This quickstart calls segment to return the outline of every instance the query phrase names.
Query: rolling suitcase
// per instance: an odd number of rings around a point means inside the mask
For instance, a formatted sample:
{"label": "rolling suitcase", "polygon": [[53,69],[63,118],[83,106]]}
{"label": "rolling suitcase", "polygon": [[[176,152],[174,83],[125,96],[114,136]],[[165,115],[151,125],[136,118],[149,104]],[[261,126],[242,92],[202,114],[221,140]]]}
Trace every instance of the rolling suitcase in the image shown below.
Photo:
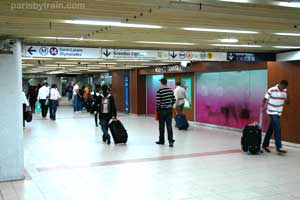
{"label": "rolling suitcase", "polygon": [[180,130],[187,130],[189,126],[189,124],[187,120],[185,115],[183,114],[177,114],[175,118],[176,123],[176,127]]}
{"label": "rolling suitcase", "polygon": [[255,123],[246,125],[244,129],[243,130],[243,134],[241,140],[241,146],[243,151],[246,152],[253,154],[257,154],[261,152],[262,133],[261,127],[262,121],[262,111],[260,111],[260,117],[259,124]]}
{"label": "rolling suitcase", "polygon": [[119,120],[112,120],[109,125],[110,131],[111,133],[115,144],[123,143],[126,144],[128,139],[128,135],[126,130],[123,125]]}

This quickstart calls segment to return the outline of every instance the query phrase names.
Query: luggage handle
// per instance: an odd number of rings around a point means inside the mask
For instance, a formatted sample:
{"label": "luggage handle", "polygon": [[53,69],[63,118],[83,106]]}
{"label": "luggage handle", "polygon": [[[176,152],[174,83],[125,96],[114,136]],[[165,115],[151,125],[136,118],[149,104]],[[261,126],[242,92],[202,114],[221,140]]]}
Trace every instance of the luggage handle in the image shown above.
{"label": "luggage handle", "polygon": [[251,124],[248,125],[260,126],[258,127],[261,128],[262,128],[263,112],[263,109],[264,108],[260,107],[259,118],[259,122],[255,121]]}
{"label": "luggage handle", "polygon": [[261,129],[262,127],[263,113],[263,109],[261,106],[260,108],[259,121],[258,127],[259,126]]}

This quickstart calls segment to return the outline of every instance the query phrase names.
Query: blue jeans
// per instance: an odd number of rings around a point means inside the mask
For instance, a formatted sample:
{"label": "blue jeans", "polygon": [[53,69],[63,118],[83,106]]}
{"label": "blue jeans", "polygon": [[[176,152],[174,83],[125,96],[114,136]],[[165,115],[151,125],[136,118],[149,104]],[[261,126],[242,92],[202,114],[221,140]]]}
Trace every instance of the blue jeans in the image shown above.
{"label": "blue jeans", "polygon": [[74,112],[79,111],[83,110],[82,109],[81,103],[80,99],[78,95],[73,95],[73,108]]}
{"label": "blue jeans", "polygon": [[100,119],[100,123],[102,130],[103,134],[103,138],[110,140],[110,136],[108,130],[109,126],[108,128],[109,122],[111,120]]}
{"label": "blue jeans", "polygon": [[50,118],[53,120],[57,119],[56,118],[56,114],[58,103],[58,101],[56,100],[50,100]]}
{"label": "blue jeans", "polygon": [[268,147],[270,143],[270,140],[272,136],[273,132],[275,132],[275,140],[276,148],[278,149],[282,148],[281,137],[281,133],[280,116],[278,115],[269,115],[270,119],[270,123],[264,139],[263,146],[264,147]]}

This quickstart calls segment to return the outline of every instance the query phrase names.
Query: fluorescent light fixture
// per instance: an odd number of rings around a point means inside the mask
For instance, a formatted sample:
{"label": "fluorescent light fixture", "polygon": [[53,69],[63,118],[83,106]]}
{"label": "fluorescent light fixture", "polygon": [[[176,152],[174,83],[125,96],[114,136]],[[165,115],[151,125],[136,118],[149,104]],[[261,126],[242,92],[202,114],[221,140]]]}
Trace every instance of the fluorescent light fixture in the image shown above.
{"label": "fluorescent light fixture", "polygon": [[64,73],[66,72],[61,70],[59,71],[54,71],[48,72],[45,74],[57,74]]}
{"label": "fluorescent light fixture", "polygon": [[284,49],[300,49],[300,46],[273,46],[273,48]]}
{"label": "fluorescent light fixture", "polygon": [[193,31],[208,32],[214,32],[227,33],[231,33],[248,34],[257,34],[260,32],[245,30],[237,30],[225,29],[221,29],[205,28],[199,28],[187,27],[183,27],[185,28],[181,28],[181,29],[189,31]]}
{"label": "fluorescent light fixture", "polygon": [[22,64],[22,66],[34,66],[34,64]]}
{"label": "fluorescent light fixture", "polygon": [[79,59],[72,58],[74,59],[66,59],[64,60],[75,61],[103,61],[103,59],[89,59],[81,58],[83,59],[77,58]]}
{"label": "fluorescent light fixture", "polygon": [[[116,63],[99,63],[99,65],[114,65],[118,63]],[[89,66],[90,66],[90,65],[89,64]]]}
{"label": "fluorescent light fixture", "polygon": [[227,2],[240,3],[251,3],[251,1],[249,0],[220,0],[218,1]]}
{"label": "fluorescent light fixture", "polygon": [[96,65],[87,65],[87,67],[106,67],[106,65],[103,65],[100,64]]}
{"label": "fluorescent light fixture", "polygon": [[44,66],[49,67],[71,67],[76,65],[72,65],[62,64],[64,65],[56,64],[47,64]]}
{"label": "fluorescent light fixture", "polygon": [[108,70],[101,70],[93,69],[89,69],[86,71],[93,72],[106,72]]}
{"label": "fluorescent light fixture", "polygon": [[64,23],[73,24],[87,25],[102,26],[108,26],[121,27],[138,28],[145,28],[158,29],[163,27],[161,26],[156,25],[140,24],[124,23],[120,22],[106,21],[101,21],[83,20],[64,20]]}
{"label": "fluorescent light fixture", "polygon": [[73,74],[71,75],[75,74],[74,75],[78,74],[78,75],[82,73],[74,72],[67,72],[64,74]]}
{"label": "fluorescent light fixture", "polygon": [[288,32],[284,33],[286,32],[283,32],[279,33],[274,33],[275,35],[286,36],[300,36],[300,33],[286,33]]}
{"label": "fluorescent light fixture", "polygon": [[139,59],[141,60],[135,60],[137,59],[134,60],[126,59],[116,60],[119,62],[148,62],[151,60],[143,60],[143,58]]}
{"label": "fluorescent light fixture", "polygon": [[43,39],[58,40],[70,40],[85,41],[92,41],[107,42],[113,42],[114,40],[97,39],[88,39],[84,38],[80,37],[82,38],[68,37],[32,37],[35,38]]}
{"label": "fluorescent light fixture", "polygon": [[241,44],[211,44],[211,46],[227,47],[239,47],[254,48],[259,48],[263,46],[259,45],[255,45]]}
{"label": "fluorescent light fixture", "polygon": [[218,41],[225,43],[236,43],[240,40],[233,38],[227,38],[225,39],[221,39]]}
{"label": "fluorescent light fixture", "polygon": [[300,2],[291,2],[281,1],[279,2],[273,2],[273,6],[274,5],[285,7],[296,8],[300,8]]}
{"label": "fluorescent light fixture", "polygon": [[76,62],[56,62],[56,63],[61,65],[62,64],[73,64],[71,65],[79,64]]}
{"label": "fluorescent light fixture", "polygon": [[38,57],[22,57],[22,60],[54,60],[52,58],[48,58]]}
{"label": "fluorescent light fixture", "polygon": [[172,45],[195,45],[195,43],[191,43],[179,42],[167,42],[151,41],[136,41],[136,43],[147,44],[157,44]]}

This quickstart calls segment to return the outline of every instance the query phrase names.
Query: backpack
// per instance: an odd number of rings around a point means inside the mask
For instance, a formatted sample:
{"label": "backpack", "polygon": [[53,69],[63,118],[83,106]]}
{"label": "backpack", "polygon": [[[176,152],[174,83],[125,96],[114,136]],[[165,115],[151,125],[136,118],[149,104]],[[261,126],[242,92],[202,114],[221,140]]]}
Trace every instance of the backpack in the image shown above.
{"label": "backpack", "polygon": [[111,94],[109,94],[105,97],[102,93],[101,95],[100,110],[102,114],[109,114],[111,112],[110,105],[110,100]]}

